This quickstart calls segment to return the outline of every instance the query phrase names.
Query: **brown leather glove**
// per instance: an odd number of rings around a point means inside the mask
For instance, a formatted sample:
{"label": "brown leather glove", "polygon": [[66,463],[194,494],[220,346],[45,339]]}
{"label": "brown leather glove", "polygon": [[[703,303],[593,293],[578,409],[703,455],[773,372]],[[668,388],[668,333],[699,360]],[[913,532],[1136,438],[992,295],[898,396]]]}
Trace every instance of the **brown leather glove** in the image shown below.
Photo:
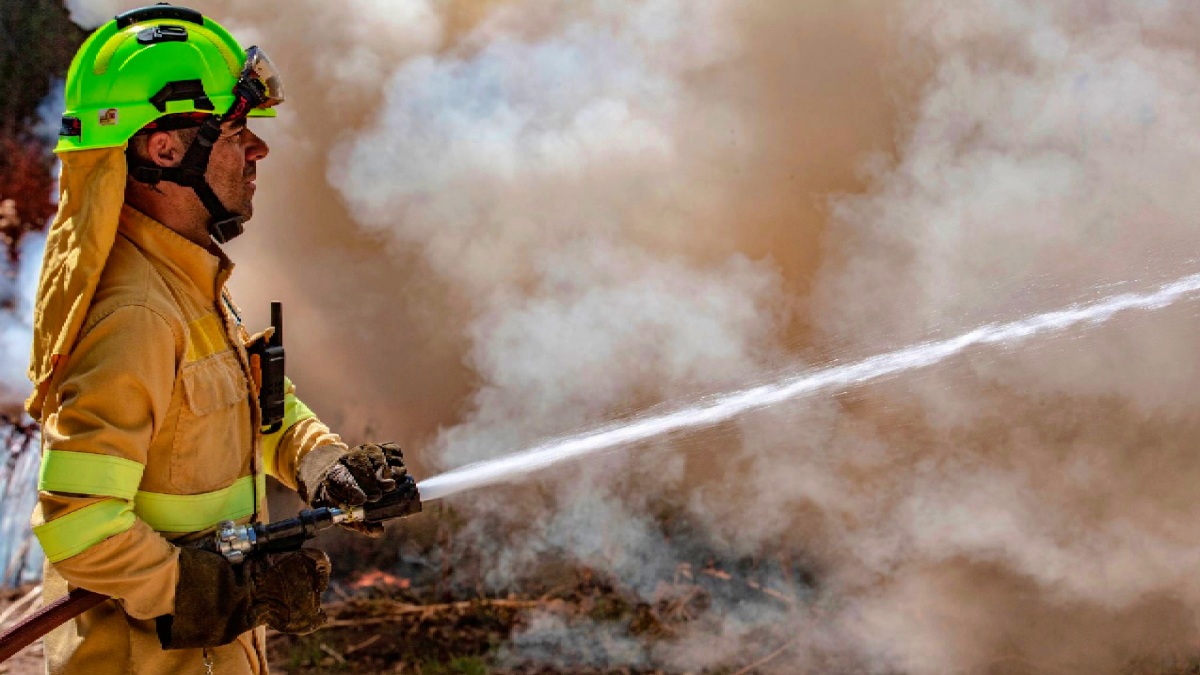
{"label": "brown leather glove", "polygon": [[[335,446],[323,446],[314,449],[301,460],[298,472],[298,482],[301,495],[313,507],[359,506],[365,503],[377,501],[386,493],[395,490],[400,479],[407,474],[400,447],[393,443],[373,444],[368,442],[346,451]],[[352,522],[342,526],[375,537],[382,536],[383,524]]]}
{"label": "brown leather glove", "polygon": [[213,647],[230,643],[239,635],[263,624],[285,633],[304,634],[313,632],[325,624],[326,616],[320,605],[321,595],[328,586],[331,567],[325,552],[310,548],[266,558],[255,558],[235,567],[219,554],[191,548],[181,548],[179,576],[176,587],[175,614],[157,617],[156,627],[163,649]]}

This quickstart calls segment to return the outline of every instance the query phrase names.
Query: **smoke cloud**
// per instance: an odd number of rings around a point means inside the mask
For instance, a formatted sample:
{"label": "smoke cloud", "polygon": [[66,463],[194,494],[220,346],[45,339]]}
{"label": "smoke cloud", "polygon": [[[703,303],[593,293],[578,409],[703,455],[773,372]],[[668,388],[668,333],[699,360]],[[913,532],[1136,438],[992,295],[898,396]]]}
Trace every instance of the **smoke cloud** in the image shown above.
{"label": "smoke cloud", "polygon": [[112,0],[64,0],[64,5],[68,10],[71,20],[83,28],[92,29],[96,28],[120,12],[139,6]]}
{"label": "smoke cloud", "polygon": [[[1120,5],[1072,0],[738,3],[728,0],[361,2],[194,3],[248,42],[258,42],[287,73],[288,101],[276,123],[255,125],[274,148],[260,171],[258,216],[229,252],[240,263],[233,291],[264,322],[267,299],[286,301],[294,376],[305,400],[349,437],[397,438],[424,475],[653,406],[742,385],[776,371],[848,359],[1194,273],[1200,126],[1199,60],[1192,42],[1200,10],[1173,0]],[[800,581],[790,562],[760,569],[766,586],[796,594],[791,605],[756,591],[704,615],[675,637],[649,646],[622,627],[536,614],[504,650],[506,662],[692,669],[741,666],[784,645],[763,670],[785,673],[1118,673],[1135,659],[1168,660],[1194,644],[1200,538],[1196,522],[1197,312],[1187,303],[1011,349],[984,349],[931,371],[758,413],[694,437],[669,439],[454,502],[467,521],[452,549],[484,556],[490,589],[518,587],[546,559],[562,558],[609,576],[648,605],[671,598],[660,582],[699,549],[734,559],[796,556],[811,577]],[[70,3],[77,21],[106,16],[139,3]]]}
{"label": "smoke cloud", "polygon": [[24,401],[32,389],[27,377],[28,356],[32,342],[32,315],[40,262],[45,239],[43,233],[30,233],[21,238],[19,253],[23,265],[14,265],[0,274],[0,353],[6,356],[0,360],[0,411],[14,418],[20,417]]}
{"label": "smoke cloud", "polygon": [[[1188,611],[1196,590],[1190,574],[1200,542],[1185,531],[1195,507],[1188,493],[1196,463],[1180,450],[1196,440],[1195,307],[1183,306],[1005,353],[983,354],[961,364],[868,391],[835,421],[888,448],[863,454],[849,437],[823,475],[841,484],[828,503],[871,524],[854,523],[837,545],[855,563],[837,565],[849,585],[868,584],[856,597],[855,631],[880,661],[915,672],[962,672],[1015,659],[1022,672],[1119,672],[1135,653],[1166,654],[1182,649],[1194,630]],[[1102,9],[1087,3],[991,2],[956,5],[911,3],[903,34],[930,49],[936,65],[894,160],[880,160],[867,193],[835,199],[828,238],[832,255],[814,295],[814,318],[824,334],[851,350],[867,350],[1158,282],[1195,271],[1195,145],[1188,141],[1200,124],[1193,88],[1179,84],[1196,76],[1196,53],[1171,36],[1197,20],[1195,9],[1182,3]],[[1060,637],[1051,643],[1043,637],[1052,625]]]}

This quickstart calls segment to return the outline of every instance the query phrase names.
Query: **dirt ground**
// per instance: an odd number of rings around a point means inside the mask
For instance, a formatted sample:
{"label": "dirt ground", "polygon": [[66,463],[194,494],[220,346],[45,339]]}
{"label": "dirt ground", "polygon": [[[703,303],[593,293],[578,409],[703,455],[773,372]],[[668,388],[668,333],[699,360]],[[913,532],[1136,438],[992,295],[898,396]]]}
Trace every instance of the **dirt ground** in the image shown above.
{"label": "dirt ground", "polygon": [[[679,624],[703,619],[730,585],[746,582],[723,570],[713,568],[682,572],[664,594],[675,599],[653,605],[633,603],[619,591],[593,578],[587,570],[576,570],[575,582],[539,595],[498,598],[481,597],[443,602],[427,601],[432,589],[414,589],[408,580],[381,571],[335,582],[327,596],[328,626],[309,636],[295,636],[269,632],[268,645],[274,675],[409,673],[416,675],[549,675],[568,672],[577,675],[667,675],[663,670],[588,665],[591,654],[562,654],[580,665],[568,668],[503,662],[501,646],[523,629],[531,612],[561,617],[565,622],[577,619],[623,623],[638,640],[668,640]],[[713,675],[793,675],[783,662],[791,643],[782,636],[762,635],[748,640],[744,661],[701,672]],[[0,675],[30,675],[43,672],[41,643],[36,643],[0,666]],[[1131,664],[1125,675],[1200,675],[1200,661],[1193,660],[1174,666]],[[27,594],[32,587],[0,593],[0,615]],[[1003,674],[1038,673],[1036,667],[1003,670]],[[789,600],[781,594],[780,604]]]}
{"label": "dirt ground", "polygon": [[[426,549],[413,561],[400,561],[383,554],[363,537],[339,534],[316,542],[333,553],[335,570],[341,570],[324,599],[329,621],[324,629],[306,637],[269,633],[268,646],[273,673],[290,675],[328,673],[413,673],[423,675],[538,675],[569,672],[584,675],[646,675],[663,672],[652,667],[621,667],[604,632],[611,628],[637,649],[674,638],[684,626],[701,627],[749,596],[785,611],[802,607],[798,597],[809,580],[798,575],[794,588],[773,587],[766,580],[767,567],[744,561],[725,561],[699,556],[693,561],[681,560],[659,583],[652,601],[620,587],[618,583],[587,568],[552,560],[532,571],[534,580],[503,596],[484,592],[469,568],[480,561],[457,559],[454,566],[428,563],[436,558]],[[773,628],[744,636],[744,651],[719,669],[706,672],[723,675],[788,672],[769,668],[790,647],[789,636]],[[551,658],[532,661],[514,656],[505,649],[533,620],[576,627],[587,639],[575,644],[554,644],[541,651]],[[41,673],[41,647],[36,644],[0,667],[0,675]],[[0,614],[29,593],[32,587],[0,593]],[[444,539],[445,533],[434,531],[426,543]],[[9,613],[13,619],[28,611],[28,607]]]}
{"label": "dirt ground", "polygon": [[[784,593],[767,588],[752,589],[753,579],[714,567],[691,569],[685,567],[663,587],[663,601],[654,604],[638,603],[584,569],[562,570],[554,582],[571,581],[542,593],[507,597],[477,597],[437,602],[431,597],[440,591],[433,587],[414,587],[410,580],[380,570],[335,581],[325,601],[330,620],[325,628],[307,637],[269,633],[268,646],[274,675],[409,673],[420,675],[665,675],[669,671],[595,665],[594,653],[563,653],[564,658],[580,665],[569,667],[512,663],[504,658],[502,646],[525,628],[530,614],[557,616],[566,622],[577,620],[623,624],[638,641],[669,640],[681,624],[700,620],[722,605],[723,598],[750,588],[758,593],[777,593],[781,607],[795,601]],[[766,633],[748,638],[743,661],[695,673],[713,675],[794,675],[783,657],[792,645],[786,636]],[[0,667],[0,675],[23,675],[43,672],[41,644],[34,644]],[[1192,659],[1173,666],[1158,664],[1133,664],[1121,675],[1200,675],[1200,661]],[[0,615],[27,594],[32,587],[0,593]],[[1003,668],[1003,675],[1040,672],[1025,663],[1020,669]]]}
{"label": "dirt ground", "polygon": [[[37,606],[40,586],[29,585],[16,589],[0,590],[0,628],[5,628]],[[22,675],[42,672],[43,657],[42,646],[39,640],[0,665],[0,675]]]}
{"label": "dirt ground", "polygon": [[[684,525],[664,518],[663,527],[677,545],[676,558],[663,565],[652,594],[633,592],[620,580],[550,554],[516,586],[505,592],[488,591],[483,580],[490,561],[468,549],[453,548],[457,518],[450,510],[432,509],[422,518],[395,524],[384,539],[373,540],[336,529],[323,533],[313,543],[331,554],[336,575],[323,601],[330,620],[324,629],[305,637],[268,632],[269,657],[274,675],[409,673],[417,675],[732,675],[798,675],[789,652],[799,644],[795,618],[821,611],[810,604],[819,583],[800,561],[803,557],[776,552],[764,558],[727,558]],[[706,659],[707,669],[692,671],[625,665],[655,660],[639,658],[686,636],[718,634],[724,619],[748,605],[774,608],[778,621],[741,633],[733,650],[723,659]],[[1131,664],[1118,675],[1200,675],[1200,658],[1183,658],[1168,666],[1157,660]],[[10,623],[38,602],[32,586],[0,592],[0,624]],[[23,675],[43,672],[41,645],[36,643],[0,667],[0,675]],[[1033,664],[1007,662],[977,675],[1031,675],[1043,673]],[[561,626],[577,639],[537,638],[536,625]],[[285,502],[274,505],[280,514],[295,505]],[[405,542],[404,554],[394,545]]]}

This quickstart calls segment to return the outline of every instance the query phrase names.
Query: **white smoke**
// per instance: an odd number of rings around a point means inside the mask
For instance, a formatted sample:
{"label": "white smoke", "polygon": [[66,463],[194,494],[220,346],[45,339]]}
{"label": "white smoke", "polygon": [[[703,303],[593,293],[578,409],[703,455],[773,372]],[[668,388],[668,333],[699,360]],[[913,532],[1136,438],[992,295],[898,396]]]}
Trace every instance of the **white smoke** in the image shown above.
{"label": "white smoke", "polygon": [[68,10],[71,20],[78,25],[87,29],[95,29],[118,14],[129,9],[142,5],[116,0],[64,0],[64,5]]}
{"label": "white smoke", "polygon": [[599,669],[646,667],[650,661],[642,644],[612,625],[573,617],[567,617],[546,613],[536,613],[529,618],[527,628],[515,636],[511,643],[502,648],[499,658],[502,665],[513,667],[527,666],[538,667],[552,666],[568,671],[582,668]]}
{"label": "white smoke", "polygon": [[404,64],[389,80],[380,114],[371,126],[340,149],[328,175],[366,225],[386,231],[395,245],[422,249],[433,270],[475,300],[477,316],[468,330],[473,346],[467,361],[482,379],[468,423],[445,431],[443,460],[453,465],[517,449],[541,436],[600,420],[640,396],[652,400],[698,387],[731,384],[750,373],[768,356],[779,286],[770,265],[735,256],[725,262],[700,265],[674,253],[657,253],[637,241],[642,228],[679,233],[695,227],[699,209],[720,198],[720,187],[693,204],[696,188],[676,173],[704,146],[680,135],[691,108],[679,80],[730,50],[734,38],[721,29],[721,3],[694,4],[691,24],[680,20],[682,5],[657,1],[628,14],[600,5],[572,9],[580,17],[552,35],[531,43],[502,28],[530,7],[507,7],[478,29],[475,38],[485,42],[465,56],[421,57]]}
{"label": "white smoke", "polygon": [[0,410],[7,411],[11,414],[21,410],[25,399],[32,390],[27,375],[28,361],[32,340],[33,303],[36,293],[40,263],[45,240],[44,233],[36,232],[23,236],[19,248],[21,264],[14,269],[12,274],[0,274],[0,302],[4,302],[0,314],[0,372]]}
{"label": "white smoke", "polygon": [[[1200,540],[1190,528],[1198,503],[1190,496],[1199,466],[1186,450],[1198,436],[1195,334],[1200,327],[1194,306],[1184,306],[1005,354],[979,354],[966,363],[862,392],[855,408],[806,426],[832,453],[801,443],[800,483],[789,491],[779,467],[797,454],[796,438],[766,428],[778,419],[747,423],[770,438],[757,447],[767,458],[753,483],[772,479],[777,489],[759,499],[765,509],[788,493],[824,515],[816,522],[835,531],[821,542],[850,608],[841,618],[854,650],[874,657],[878,666],[916,673],[969,672],[1010,660],[1034,672],[1120,672],[1135,654],[1170,655],[1183,648],[1191,632],[1186,608],[1200,599],[1191,571],[1200,560]],[[1172,42],[1169,34],[1200,19],[1191,4],[1167,2],[1102,8],[1087,2],[1009,2],[906,4],[901,24],[910,43],[929,51],[934,64],[896,158],[875,173],[869,192],[836,199],[829,234],[832,254],[814,296],[816,324],[845,350],[865,351],[1124,290],[1196,272],[1198,197],[1193,185],[1200,176],[1200,99],[1192,83],[1200,74],[1194,49]],[[1061,638],[1050,642],[1036,632],[1053,623]]]}

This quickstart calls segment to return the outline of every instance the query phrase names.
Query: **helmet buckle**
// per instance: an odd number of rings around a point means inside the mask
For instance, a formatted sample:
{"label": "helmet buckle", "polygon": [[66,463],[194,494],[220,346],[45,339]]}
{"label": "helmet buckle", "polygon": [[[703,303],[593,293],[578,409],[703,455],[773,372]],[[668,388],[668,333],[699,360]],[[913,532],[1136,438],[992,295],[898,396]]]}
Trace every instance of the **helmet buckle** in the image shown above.
{"label": "helmet buckle", "polygon": [[147,45],[165,42],[187,42],[188,38],[188,34],[186,28],[182,26],[172,25],[156,25],[143,30],[138,33],[137,39],[140,44]]}
{"label": "helmet buckle", "polygon": [[233,216],[219,220],[215,220],[209,224],[209,235],[219,244],[224,244],[243,233],[244,229],[241,217],[236,216]]}

